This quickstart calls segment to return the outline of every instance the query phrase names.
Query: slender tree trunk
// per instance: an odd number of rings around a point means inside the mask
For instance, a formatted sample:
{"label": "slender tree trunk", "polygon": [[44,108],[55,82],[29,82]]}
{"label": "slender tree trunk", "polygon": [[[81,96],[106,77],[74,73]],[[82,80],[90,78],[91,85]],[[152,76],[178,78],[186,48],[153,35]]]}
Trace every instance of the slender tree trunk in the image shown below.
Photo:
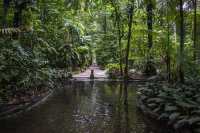
{"label": "slender tree trunk", "polygon": [[194,33],[193,31],[193,40],[194,54],[194,59],[195,63],[197,59],[196,60],[197,54],[196,50],[197,48],[196,44],[197,42],[197,1],[195,0],[193,0],[194,12],[194,18],[193,22],[194,20],[193,25],[194,23],[193,29]]}
{"label": "slender tree trunk", "polygon": [[121,19],[119,14],[116,10],[116,15],[117,19],[116,17],[117,22],[118,34],[118,39],[119,51],[120,49],[119,53],[120,57],[119,56],[120,60],[119,58],[120,68],[120,76],[123,76],[123,68],[122,64],[123,66],[122,61],[122,46],[121,42],[122,38],[122,34],[120,25],[121,23],[120,24],[121,20],[119,19]]}
{"label": "slender tree trunk", "polygon": [[128,38],[126,50],[125,63],[124,78],[126,81],[127,81],[129,77],[128,73],[129,69],[129,57],[130,47],[132,32],[132,27],[133,15],[133,11],[134,9],[132,4],[129,10],[129,15],[128,30]]}
{"label": "slender tree trunk", "polygon": [[123,77],[123,66],[122,51],[122,46],[121,42],[123,35],[121,28],[121,17],[119,9],[119,6],[113,1],[112,0],[112,4],[115,10],[115,14],[117,27],[118,37],[119,52],[119,57],[120,55],[119,59],[120,71],[120,76]]}
{"label": "slender tree trunk", "polygon": [[4,28],[8,27],[7,26],[7,15],[10,2],[9,0],[4,0],[3,3],[3,18],[2,23]]}
{"label": "slender tree trunk", "polygon": [[103,21],[103,26],[104,34],[107,34],[107,15],[105,14],[103,19],[104,23]]}
{"label": "slender tree trunk", "polygon": [[121,39],[122,39],[121,35],[121,31],[122,30],[118,29],[118,38],[119,36],[118,40],[120,53],[119,52],[120,58],[119,56],[120,60],[119,58],[120,62],[119,61],[120,64],[120,76],[123,76],[123,70],[122,57],[122,48]]}
{"label": "slender tree trunk", "polygon": [[148,46],[149,50],[152,48],[153,44],[153,38],[152,34],[153,28],[153,7],[152,2],[153,1],[149,0],[147,6],[147,10],[146,8],[147,12],[147,20],[148,34]]}
{"label": "slender tree trunk", "polygon": [[157,71],[156,73],[156,69],[154,65],[153,64],[152,59],[153,59],[151,51],[153,44],[153,5],[152,0],[148,0],[147,3],[146,9],[147,15],[147,20],[148,36],[148,45],[147,58],[147,62],[146,66],[145,71],[144,73],[149,76],[156,75]]}
{"label": "slender tree trunk", "polygon": [[[167,73],[167,77],[169,83],[171,80],[171,64],[170,49],[170,28],[169,13],[169,9],[166,10],[167,20],[167,39],[166,54],[166,59]],[[167,5],[168,7],[168,2]]]}
{"label": "slender tree trunk", "polygon": [[183,67],[184,63],[184,39],[185,35],[184,30],[184,17],[183,4],[183,0],[180,0],[180,55],[179,60],[180,58],[179,69],[179,79],[181,83],[184,83],[184,71]]}
{"label": "slender tree trunk", "polygon": [[16,6],[14,14],[13,23],[14,27],[18,27],[21,26],[22,22],[22,8],[21,10],[18,6],[17,8]]}
{"label": "slender tree trunk", "polygon": [[167,66],[167,74],[168,82],[170,82],[171,78],[171,64],[170,51],[170,27],[168,19],[167,21],[168,25],[167,30],[168,31],[167,38],[167,54],[166,52],[167,58],[166,64]]}

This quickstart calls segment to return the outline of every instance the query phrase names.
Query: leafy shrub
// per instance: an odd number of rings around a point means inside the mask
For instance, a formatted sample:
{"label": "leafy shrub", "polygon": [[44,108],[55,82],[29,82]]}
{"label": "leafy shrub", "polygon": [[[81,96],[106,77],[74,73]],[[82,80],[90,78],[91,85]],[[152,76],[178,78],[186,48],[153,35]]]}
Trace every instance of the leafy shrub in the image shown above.
{"label": "leafy shrub", "polygon": [[13,94],[17,91],[27,89],[37,88],[43,86],[51,85],[52,81],[52,74],[50,70],[46,65],[47,62],[42,60],[42,59],[35,57],[33,53],[30,49],[22,47],[22,46],[19,41],[11,40],[0,40],[0,97],[6,99],[8,98],[8,96]]}
{"label": "leafy shrub", "polygon": [[155,65],[153,61],[148,61],[146,64],[145,69],[143,73],[149,76],[156,75],[157,73]]}
{"label": "leafy shrub", "polygon": [[106,67],[107,71],[108,69],[107,73],[109,77],[110,78],[111,78],[115,79],[120,77],[120,65],[118,64],[108,64]]}
{"label": "leafy shrub", "polygon": [[162,85],[152,84],[147,87],[140,90],[141,95],[139,97],[142,102],[153,112],[158,114],[159,116],[158,120],[159,119],[164,120],[168,120],[168,124],[174,126],[174,128],[179,129],[183,127],[183,126],[187,126],[198,127],[200,124],[200,97],[200,90],[198,86],[180,85],[171,86],[167,85]]}
{"label": "leafy shrub", "polygon": [[191,62],[187,61],[189,62],[185,63],[185,71],[186,79],[189,81],[197,81],[198,83],[197,79],[198,81],[200,78],[199,74],[200,76],[200,69],[199,64],[194,63],[196,62],[193,62],[189,61]]}

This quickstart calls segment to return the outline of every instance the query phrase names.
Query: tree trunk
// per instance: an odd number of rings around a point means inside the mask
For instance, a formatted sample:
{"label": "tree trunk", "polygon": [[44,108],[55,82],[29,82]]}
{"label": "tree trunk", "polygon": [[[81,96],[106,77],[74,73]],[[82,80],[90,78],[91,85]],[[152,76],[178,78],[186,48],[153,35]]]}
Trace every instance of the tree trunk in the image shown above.
{"label": "tree trunk", "polygon": [[155,75],[157,74],[156,69],[152,61],[151,48],[152,50],[153,42],[153,34],[152,36],[153,28],[153,5],[152,0],[148,0],[146,9],[147,13],[147,20],[148,36],[148,47],[147,58],[147,62],[145,68],[146,66],[144,73],[149,76]]}
{"label": "tree trunk", "polygon": [[107,15],[105,13],[103,20],[103,26],[104,34],[107,34]]}
{"label": "tree trunk", "polygon": [[120,24],[121,24],[121,20],[119,12],[118,13],[117,9],[115,9],[116,17],[118,32],[118,40],[119,50],[119,54],[120,58],[119,56],[120,60],[119,58],[120,70],[120,75],[122,78],[123,74],[123,67],[122,64],[123,66],[122,61],[122,47],[121,40],[123,35],[122,34]]}
{"label": "tree trunk", "polygon": [[10,1],[8,0],[4,0],[3,3],[3,18],[2,23],[4,28],[8,27],[7,26],[7,16],[8,10],[10,3]]}
{"label": "tree trunk", "polygon": [[115,3],[113,0],[112,2],[112,6],[113,6],[115,10],[115,14],[116,20],[115,19],[117,26],[118,38],[119,52],[119,58],[120,72],[120,76],[123,77],[123,64],[122,53],[123,55],[122,50],[122,46],[121,42],[123,35],[121,28],[122,28],[121,25],[121,15],[119,9],[120,11],[119,7],[120,8],[118,5],[118,3]]}
{"label": "tree trunk", "polygon": [[20,27],[22,23],[22,8],[21,10],[18,6],[17,8],[16,6],[14,14],[13,23],[14,27]]}
{"label": "tree trunk", "polygon": [[193,28],[193,32],[194,30],[193,35],[193,40],[194,54],[194,60],[196,63],[197,57],[197,50],[196,52],[197,46],[196,47],[197,39],[197,1],[195,0],[193,0],[194,12],[194,16],[193,20],[194,18],[193,22],[194,20],[193,25],[194,23]]}
{"label": "tree trunk", "polygon": [[179,79],[181,83],[184,83],[184,71],[183,67],[184,63],[183,60],[184,62],[184,35],[185,37],[184,28],[184,17],[183,4],[183,0],[180,0],[180,55],[179,60],[180,58],[179,65]]}
{"label": "tree trunk", "polygon": [[168,31],[167,38],[167,49],[166,53],[167,59],[166,58],[167,72],[167,78],[169,83],[171,79],[171,64],[170,51],[170,27],[168,19],[167,21],[168,25],[167,30]]}
{"label": "tree trunk", "polygon": [[147,10],[146,8],[147,12],[147,20],[148,34],[148,46],[149,50],[152,48],[153,44],[153,38],[152,34],[153,28],[153,6],[151,0],[149,0],[149,1],[147,5]]}
{"label": "tree trunk", "polygon": [[128,30],[128,38],[126,50],[125,63],[124,78],[126,81],[127,81],[129,77],[128,73],[129,69],[129,57],[130,47],[132,32],[132,27],[133,15],[133,11],[134,9],[132,4],[129,10],[129,15]]}
{"label": "tree trunk", "polygon": [[121,31],[118,26],[118,39],[120,54],[119,52],[120,58],[119,56],[120,60],[119,58],[120,63],[119,61],[120,65],[120,75],[122,78],[123,74],[123,70],[122,57],[122,48],[121,39],[122,39],[121,35]]}
{"label": "tree trunk", "polygon": [[[169,9],[167,9],[166,12],[167,18],[166,16],[167,20],[167,38],[166,53],[166,59],[167,73],[167,79],[169,83],[171,80],[171,64],[170,49],[170,28],[169,13]],[[168,2],[167,5],[168,7]]]}

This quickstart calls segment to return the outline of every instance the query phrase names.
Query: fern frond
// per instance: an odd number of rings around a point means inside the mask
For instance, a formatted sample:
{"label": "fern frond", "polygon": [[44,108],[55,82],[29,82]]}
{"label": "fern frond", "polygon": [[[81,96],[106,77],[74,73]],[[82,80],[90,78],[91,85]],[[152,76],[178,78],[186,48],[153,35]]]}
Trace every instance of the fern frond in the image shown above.
{"label": "fern frond", "polygon": [[0,34],[6,35],[10,35],[14,33],[20,33],[22,31],[18,28],[2,28],[4,29],[0,29]]}

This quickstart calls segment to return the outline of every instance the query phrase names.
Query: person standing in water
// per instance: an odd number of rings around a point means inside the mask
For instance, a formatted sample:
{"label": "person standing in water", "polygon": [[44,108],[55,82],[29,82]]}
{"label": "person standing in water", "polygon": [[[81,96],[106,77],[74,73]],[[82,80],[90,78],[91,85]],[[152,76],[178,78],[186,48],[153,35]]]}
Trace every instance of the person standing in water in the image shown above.
{"label": "person standing in water", "polygon": [[93,69],[91,70],[90,79],[94,79],[94,70]]}

